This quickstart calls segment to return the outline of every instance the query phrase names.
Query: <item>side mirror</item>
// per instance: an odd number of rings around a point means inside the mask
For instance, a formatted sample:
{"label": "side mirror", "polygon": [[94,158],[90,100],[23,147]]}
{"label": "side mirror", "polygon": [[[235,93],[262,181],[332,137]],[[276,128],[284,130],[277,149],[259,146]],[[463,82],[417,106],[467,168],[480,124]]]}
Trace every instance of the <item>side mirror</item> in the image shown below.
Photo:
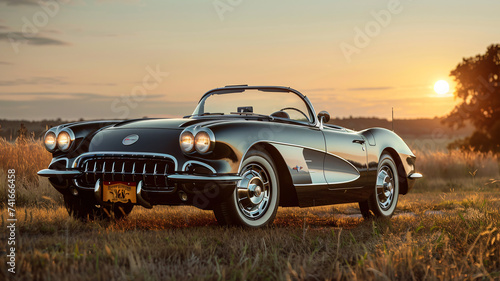
{"label": "side mirror", "polygon": [[326,123],[330,121],[330,116],[328,112],[326,111],[322,111],[318,114],[318,118],[321,124]]}

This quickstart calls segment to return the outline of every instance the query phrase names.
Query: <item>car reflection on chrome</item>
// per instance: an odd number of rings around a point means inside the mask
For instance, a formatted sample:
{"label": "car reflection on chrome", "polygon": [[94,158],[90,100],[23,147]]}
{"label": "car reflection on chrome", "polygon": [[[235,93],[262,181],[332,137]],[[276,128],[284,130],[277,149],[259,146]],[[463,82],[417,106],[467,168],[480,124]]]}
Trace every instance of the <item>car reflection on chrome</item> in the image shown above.
{"label": "car reflection on chrome", "polygon": [[121,121],[96,121],[65,124],[51,129],[45,134],[45,147],[54,155],[48,169],[38,171],[40,176],[48,177],[52,185],[63,194],[66,208],[72,216],[85,220],[99,218],[107,214],[119,219],[128,215],[136,204],[149,209],[156,205],[189,205],[212,210],[220,225],[239,225],[249,227],[262,227],[273,222],[279,206],[296,206],[305,207],[358,202],[363,217],[392,217],[400,194],[407,194],[421,175],[415,171],[415,156],[402,139],[393,132],[382,128],[372,128],[360,131],[355,131],[329,124],[330,115],[324,111],[316,113],[308,98],[296,90],[286,87],[236,85],[210,90],[202,96],[193,114],[180,119],[141,119]]}

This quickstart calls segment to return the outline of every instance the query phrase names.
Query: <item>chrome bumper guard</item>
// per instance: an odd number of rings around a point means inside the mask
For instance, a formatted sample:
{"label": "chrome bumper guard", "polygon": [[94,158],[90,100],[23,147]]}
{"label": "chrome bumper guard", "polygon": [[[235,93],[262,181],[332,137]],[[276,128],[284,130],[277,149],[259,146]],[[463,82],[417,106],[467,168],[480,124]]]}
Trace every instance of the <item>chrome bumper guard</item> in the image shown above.
{"label": "chrome bumper guard", "polygon": [[83,173],[77,170],[59,170],[49,169],[45,169],[43,170],[42,170],[37,173],[39,176],[48,177],[60,177],[64,179],[71,179],[79,176]]}
{"label": "chrome bumper guard", "polygon": [[411,179],[416,180],[414,179],[419,179],[423,177],[423,175],[419,173],[413,173],[409,175],[408,178]]}

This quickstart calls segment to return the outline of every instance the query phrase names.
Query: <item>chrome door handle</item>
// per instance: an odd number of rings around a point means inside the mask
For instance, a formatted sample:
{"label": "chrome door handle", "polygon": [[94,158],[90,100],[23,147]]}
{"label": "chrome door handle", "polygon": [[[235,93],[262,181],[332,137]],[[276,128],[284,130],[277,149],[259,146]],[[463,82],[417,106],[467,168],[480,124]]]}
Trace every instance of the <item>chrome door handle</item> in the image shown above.
{"label": "chrome door handle", "polygon": [[365,143],[365,140],[361,140],[357,139],[352,141],[354,143],[356,143],[361,144],[361,145]]}

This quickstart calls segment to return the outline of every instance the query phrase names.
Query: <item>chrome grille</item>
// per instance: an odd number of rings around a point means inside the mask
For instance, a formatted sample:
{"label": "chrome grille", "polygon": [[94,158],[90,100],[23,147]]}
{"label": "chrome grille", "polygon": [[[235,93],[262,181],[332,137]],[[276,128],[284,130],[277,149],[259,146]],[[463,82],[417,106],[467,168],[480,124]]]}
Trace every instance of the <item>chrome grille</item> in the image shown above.
{"label": "chrome grille", "polygon": [[83,171],[83,175],[77,179],[77,184],[82,187],[93,188],[98,179],[105,181],[137,182],[142,181],[145,189],[163,190],[168,189],[173,189],[173,184],[170,184],[166,176],[172,174],[175,169],[175,163],[171,158],[134,155],[135,156],[127,155],[92,155],[79,159],[78,168]]}

